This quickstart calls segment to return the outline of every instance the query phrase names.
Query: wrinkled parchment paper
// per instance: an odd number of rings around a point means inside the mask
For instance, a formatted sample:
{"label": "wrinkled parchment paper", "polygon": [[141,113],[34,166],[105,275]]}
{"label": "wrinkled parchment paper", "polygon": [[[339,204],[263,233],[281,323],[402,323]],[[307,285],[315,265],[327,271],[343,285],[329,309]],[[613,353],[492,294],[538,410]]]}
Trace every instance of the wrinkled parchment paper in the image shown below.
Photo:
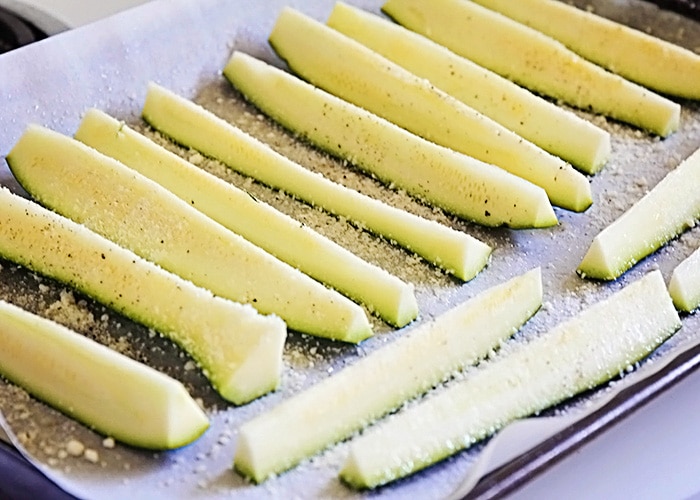
{"label": "wrinkled parchment paper", "polygon": [[[54,282],[36,276],[8,262],[0,261],[0,298],[58,320],[180,379],[206,408],[213,426],[197,443],[177,451],[158,453],[136,450],[105,439],[27,396],[25,392],[0,380],[0,411],[7,436],[40,470],[71,494],[85,498],[327,498],[331,497],[442,498],[465,493],[481,475],[520,454],[600,406],[622,388],[660,369],[677,354],[697,343],[700,327],[697,316],[685,316],[683,329],[642,364],[612,384],[546,412],[546,416],[509,427],[497,437],[407,479],[374,492],[357,493],[344,486],[335,478],[348,446],[343,443],[258,487],[248,483],[230,469],[239,424],[412,328],[396,332],[374,319],[377,336],[357,348],[291,333],[286,349],[283,385],[279,391],[243,407],[234,407],[219,399],[185,355],[166,340]],[[106,20],[0,56],[0,157],[7,154],[28,123],[35,122],[72,136],[86,108],[96,107],[143,129],[139,116],[148,81],[155,81],[194,100],[261,137],[292,148],[310,168],[325,158],[301,145],[257,115],[223,79],[220,72],[234,48],[279,64],[265,40],[281,8],[287,4],[324,21],[333,6],[332,0],[246,2],[242,0],[164,0],[150,3]],[[441,214],[369,181],[362,181],[363,190],[394,204],[473,234],[495,247],[491,265],[470,283],[460,283],[397,248],[254,183],[245,184],[255,195],[295,216],[415,285],[424,321],[494,284],[541,265],[545,288],[545,306],[517,337],[536,335],[657,267],[669,279],[672,269],[700,243],[698,228],[690,231],[610,285],[582,281],[574,271],[592,238],[700,145],[700,105],[683,100],[682,130],[664,141],[624,125],[578,112],[612,133],[614,153],[605,169],[592,179],[595,205],[583,215],[557,210],[561,225],[551,229],[529,230],[485,229]],[[700,48],[700,25],[637,0],[595,1],[589,2],[600,13],[651,32],[692,49]],[[4,162],[0,160],[0,183],[20,193]],[[377,14],[381,1],[350,1]],[[220,167],[218,173],[236,184],[246,181]],[[77,443],[92,452],[73,453]],[[349,178],[362,179],[350,170]]]}

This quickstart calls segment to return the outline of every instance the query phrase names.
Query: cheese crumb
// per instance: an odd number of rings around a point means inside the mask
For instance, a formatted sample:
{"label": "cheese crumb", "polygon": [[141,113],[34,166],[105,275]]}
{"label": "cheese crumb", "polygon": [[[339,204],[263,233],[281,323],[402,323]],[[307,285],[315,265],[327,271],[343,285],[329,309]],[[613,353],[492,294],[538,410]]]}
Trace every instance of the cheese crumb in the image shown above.
{"label": "cheese crumb", "polygon": [[99,459],[99,455],[97,451],[93,449],[85,449],[84,454],[84,458],[89,462],[94,463],[98,463]]}
{"label": "cheese crumb", "polygon": [[83,443],[75,439],[71,439],[66,445],[66,451],[70,456],[77,457],[82,456],[85,451],[85,447]]}

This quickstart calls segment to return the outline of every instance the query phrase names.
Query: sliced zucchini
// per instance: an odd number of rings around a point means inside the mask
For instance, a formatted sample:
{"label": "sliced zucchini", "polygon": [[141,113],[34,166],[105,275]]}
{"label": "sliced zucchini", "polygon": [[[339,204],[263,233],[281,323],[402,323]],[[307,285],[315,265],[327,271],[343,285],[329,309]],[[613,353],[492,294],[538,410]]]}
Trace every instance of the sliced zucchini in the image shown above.
{"label": "sliced zucchini", "polygon": [[669,284],[669,292],[677,309],[681,311],[691,312],[700,306],[700,249],[698,249],[675,268],[672,274]]}
{"label": "sliced zucchini", "polygon": [[633,125],[664,137],[677,130],[680,120],[680,105],[607,71],[575,54],[559,42],[533,29],[470,1],[460,0],[433,0],[429,4],[420,0],[388,0],[382,8],[385,13],[404,26],[428,37],[457,53],[531,90],[564,102],[575,107],[593,111]]}
{"label": "sliced zucchini", "polygon": [[196,104],[152,83],[149,88],[143,110],[144,117],[153,127],[184,145],[218,160],[235,170],[276,189],[280,189],[311,205],[320,207],[332,214],[348,219],[357,225],[400,245],[464,280],[470,280],[484,268],[492,251],[488,245],[464,233],[393,207],[336,183],[297,164]]}
{"label": "sliced zucchini", "polygon": [[76,134],[77,139],[103,153],[116,159],[158,183],[201,212],[290,265],[361,303],[394,326],[403,327],[418,316],[418,307],[412,286],[383,270],[370,264],[306,226],[237,188],[198,168],[156,144],[105,113],[92,108],[86,113]]}
{"label": "sliced zucchini", "polygon": [[657,250],[689,227],[694,226],[700,215],[700,148],[668,174],[648,193],[595,237],[578,268],[579,273],[586,278],[609,280],[616,279],[642,259]]}
{"label": "sliced zucchini", "polygon": [[184,446],[196,440],[209,426],[208,418],[180,382],[50,320],[32,314],[6,302],[0,300],[0,374],[28,391],[32,395],[100,433],[132,446],[153,449],[171,449]]}
{"label": "sliced zucchini", "polygon": [[472,0],[477,3],[531,27],[559,41],[578,54],[628,79],[661,93],[692,99],[700,99],[700,56],[694,52],[648,34],[560,1],[548,0]]}
{"label": "sliced zucchini", "polygon": [[13,194],[6,187],[0,189],[0,256],[74,288],[122,314],[159,332],[179,345],[197,361],[205,374],[222,397],[237,404],[245,403],[276,388],[280,379],[286,331],[284,323],[277,317],[259,315],[253,308],[215,297],[211,293],[160,268],[74,222],[47,210],[28,200]]}
{"label": "sliced zucchini", "polygon": [[318,89],[279,69],[240,52],[235,52],[224,69],[224,74],[239,91],[260,109],[284,126],[322,149],[347,160],[379,179],[460,217],[489,226],[507,225],[516,228],[553,226],[558,222],[544,190],[495,166],[484,163],[422,139],[366,111]]}
{"label": "sliced zucchini", "polygon": [[342,479],[355,487],[372,488],[408,475],[458,452],[493,433],[513,420],[530,415],[600,384],[622,373],[630,366],[647,355],[681,326],[660,272],[655,271],[534,340],[518,347],[459,382],[388,419],[352,442],[349,455],[341,472]]}
{"label": "sliced zucchini", "polygon": [[407,335],[361,359],[340,372],[247,422],[240,428],[234,464],[236,469],[257,482],[289,468],[326,447],[349,436],[378,418],[400,406],[404,401],[423,393],[457,371],[480,360],[518,330],[541,307],[542,289],[540,270],[536,269],[494,287],[457,306],[429,322],[418,326]]}
{"label": "sliced zucchini", "polygon": [[216,295],[239,302],[253,305],[261,313],[279,315],[292,329],[311,334],[356,343],[371,335],[371,327],[363,309],[335,291],[329,289],[218,224],[156,183],[118,162],[71,138],[38,126],[30,126],[7,156],[8,164],[17,181],[40,203],[86,226],[158,265],[212,291]]}
{"label": "sliced zucchini", "polygon": [[498,75],[448,50],[444,47],[424,37],[380,17],[338,1],[327,22],[329,26],[351,37],[420,77],[425,78],[440,89],[547,151],[571,163],[581,171],[591,174],[596,172],[606,163],[611,151],[610,134],[593,124]]}
{"label": "sliced zucchini", "polygon": [[294,72],[312,84],[388,120],[425,139],[485,162],[496,165],[543,188],[546,192],[552,204],[575,211],[583,211],[592,204],[590,185],[586,178],[561,159],[547,153],[526,140],[430,84],[354,40],[291,8],[286,8],[280,14],[269,38],[272,47]]}

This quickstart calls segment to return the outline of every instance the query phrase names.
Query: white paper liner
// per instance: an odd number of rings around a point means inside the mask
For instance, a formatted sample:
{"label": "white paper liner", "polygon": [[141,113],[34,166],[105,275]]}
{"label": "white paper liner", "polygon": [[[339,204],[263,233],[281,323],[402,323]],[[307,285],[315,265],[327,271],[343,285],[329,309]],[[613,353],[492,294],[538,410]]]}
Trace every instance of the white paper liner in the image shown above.
{"label": "white paper liner", "polygon": [[[212,428],[196,443],[178,451],[156,454],[103,443],[103,438],[39,403],[9,384],[0,383],[1,426],[12,441],[38,468],[68,492],[84,498],[228,498],[322,497],[443,498],[467,492],[482,475],[505,463],[604,404],[615,392],[660,368],[679,349],[686,349],[698,330],[697,316],[684,317],[684,328],[641,367],[617,382],[562,408],[557,417],[535,419],[507,427],[484,447],[478,446],[400,482],[374,492],[354,492],[335,479],[346,450],[345,442],[258,487],[248,483],[231,470],[237,425],[397,335],[376,321],[379,335],[356,349],[292,334],[285,356],[284,386],[279,392],[237,409],[219,400],[199,373],[184,368],[186,359],[169,343],[88,301],[76,306],[106,320],[95,322],[124,340],[130,349],[147,351],[149,363],[184,381],[196,397],[201,398],[212,419]],[[240,108],[229,104],[238,98],[219,74],[234,48],[279,64],[265,41],[280,9],[288,4],[324,21],[333,6],[333,0],[247,2],[243,0],[162,0],[0,56],[0,154],[6,155],[28,123],[35,122],[72,136],[85,109],[94,106],[136,125],[148,82],[153,80],[234,120],[238,118]],[[522,335],[535,335],[656,267],[668,278],[673,267],[698,244],[698,229],[689,232],[610,285],[584,282],[573,272],[593,236],[700,145],[700,109],[697,103],[683,102],[682,129],[664,142],[626,126],[583,114],[613,133],[614,154],[606,168],[592,180],[595,206],[583,215],[557,210],[561,223],[557,228],[531,231],[488,230],[452,219],[376,186],[368,188],[415,211],[471,233],[496,247],[491,265],[471,283],[461,284],[374,238],[353,230],[345,235],[333,221],[260,186],[246,185],[258,195],[309,218],[310,225],[331,226],[360,253],[383,264],[399,259],[394,272],[415,284],[424,319],[495,284],[538,265],[543,267],[546,306],[524,330]],[[590,1],[600,12],[692,47],[700,47],[698,24],[672,14],[662,14],[652,5],[634,0],[608,2]],[[63,288],[6,264],[0,271],[0,297],[16,302],[35,296],[43,299],[20,304],[42,313]],[[80,457],[65,456],[66,443],[73,439],[98,452],[97,464]],[[20,192],[4,164],[0,163],[0,183]],[[378,13],[381,1],[349,2]],[[310,345],[319,353],[308,357]]]}

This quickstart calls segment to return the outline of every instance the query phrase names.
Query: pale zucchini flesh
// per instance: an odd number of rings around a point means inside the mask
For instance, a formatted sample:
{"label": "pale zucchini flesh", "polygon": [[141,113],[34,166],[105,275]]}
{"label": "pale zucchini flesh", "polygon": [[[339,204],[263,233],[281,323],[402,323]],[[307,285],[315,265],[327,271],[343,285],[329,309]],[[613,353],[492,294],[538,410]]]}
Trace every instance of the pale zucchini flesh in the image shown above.
{"label": "pale zucchini flesh", "polygon": [[695,251],[675,268],[668,285],[670,294],[677,309],[686,312],[692,312],[700,306],[700,249]]}
{"label": "pale zucchini flesh", "polygon": [[328,446],[349,436],[408,400],[425,392],[459,370],[478,361],[517,331],[541,307],[542,287],[540,269],[535,269],[483,292],[409,332],[405,336],[357,361],[352,365],[249,421],[240,428],[234,462],[236,469],[257,482],[291,467]]}
{"label": "pale zucchini flesh", "polygon": [[700,99],[700,55],[654,36],[560,1],[550,0],[472,0],[477,3],[500,13],[556,39],[578,54],[626,78],[658,92],[690,99]]}
{"label": "pale zucchini flesh", "polygon": [[215,297],[211,293],[160,268],[78,224],[0,187],[0,256],[67,285],[136,321],[159,332],[179,345],[195,359],[216,390],[225,399],[240,405],[275,389],[279,383],[282,366],[282,352],[286,337],[286,327],[278,317],[262,316],[252,308]]}
{"label": "pale zucchini flesh", "polygon": [[552,155],[432,85],[356,41],[293,9],[285,8],[279,16],[269,38],[270,43],[276,52],[294,72],[312,84],[385,119],[425,139],[490,164],[496,165],[543,188],[553,204],[574,211],[583,211],[592,204],[590,185],[587,178],[563,160]]}
{"label": "pale zucchini flesh", "polygon": [[0,375],[23,388],[32,395],[100,433],[132,446],[160,450],[182,447],[196,440],[209,426],[208,418],[180,382],[50,320],[32,314],[6,302],[0,300]]}
{"label": "pale zucchini flesh", "polygon": [[218,160],[233,169],[276,189],[280,189],[301,200],[351,221],[357,225],[400,245],[464,280],[470,280],[486,266],[491,252],[490,246],[464,233],[396,208],[343,186],[305,168],[282,155],[196,104],[151,84],[143,108],[143,116],[150,125],[177,142]]}
{"label": "pale zucchini flesh", "polygon": [[350,443],[350,451],[341,473],[342,479],[351,485],[362,488],[372,488],[408,475],[454,454],[491,434],[511,421],[533,414],[615,377],[647,355],[681,326],[660,272],[654,271],[528,343],[522,345],[457,383],[388,419]]}
{"label": "pale zucchini flesh", "polygon": [[564,102],[572,106],[602,114],[665,137],[677,130],[680,122],[680,105],[674,102],[608,71],[575,54],[559,42],[533,29],[470,1],[462,0],[434,0],[428,3],[418,0],[388,0],[381,9],[399,23],[430,38],[457,53],[531,90]]}
{"label": "pale zucchini flesh", "polygon": [[234,52],[223,73],[239,91],[256,106],[281,124],[320,148],[347,160],[380,179],[450,213],[486,226],[506,225],[515,228],[547,227],[557,224],[557,219],[544,190],[495,166],[487,164],[427,141],[381,118],[321,90],[277,68],[240,52]]}
{"label": "pale zucchini flesh", "polygon": [[611,151],[610,134],[586,120],[517,85],[511,81],[456,54],[429,39],[373,14],[337,1],[327,22],[329,26],[353,38],[420,77],[427,79],[438,88],[545,150],[571,163],[575,167],[585,173],[594,174],[606,163]]}
{"label": "pale zucchini flesh", "polygon": [[697,150],[666,176],[649,192],[612,223],[600,232],[594,239],[578,267],[578,271],[582,276],[595,279],[610,280],[616,279],[642,259],[660,248],[673,238],[688,228],[694,226],[700,215],[700,150]]}
{"label": "pale zucchini flesh", "polygon": [[398,244],[462,279],[469,280],[478,274],[487,263],[492,250],[489,246],[467,234],[399,209],[336,183],[299,165],[196,104],[172,93],[160,91],[159,87],[151,85],[143,109],[143,117],[153,127],[177,142],[218,160],[233,169],[276,189],[280,189],[309,204],[322,208],[334,215],[346,218],[357,225]]}
{"label": "pale zucchini flesh", "polygon": [[[403,327],[418,316],[418,307],[412,286],[387,272],[365,261],[306,226],[228,183],[200,169],[165,149],[103,112],[93,109],[86,113],[75,136],[78,140],[119,161],[158,183],[192,206],[232,231],[302,272],[359,302],[394,326]],[[169,92],[161,87],[151,86],[148,93],[160,93]],[[165,96],[162,102],[176,97]]]}
{"label": "pale zucchini flesh", "polygon": [[41,203],[88,227],[160,266],[224,298],[252,305],[263,314],[277,314],[291,328],[302,332],[356,343],[371,335],[371,326],[363,309],[339,293],[329,289],[215,222],[161,186],[135,171],[71,138],[37,126],[31,126],[23,135],[7,157],[10,168],[17,180],[31,196]]}

